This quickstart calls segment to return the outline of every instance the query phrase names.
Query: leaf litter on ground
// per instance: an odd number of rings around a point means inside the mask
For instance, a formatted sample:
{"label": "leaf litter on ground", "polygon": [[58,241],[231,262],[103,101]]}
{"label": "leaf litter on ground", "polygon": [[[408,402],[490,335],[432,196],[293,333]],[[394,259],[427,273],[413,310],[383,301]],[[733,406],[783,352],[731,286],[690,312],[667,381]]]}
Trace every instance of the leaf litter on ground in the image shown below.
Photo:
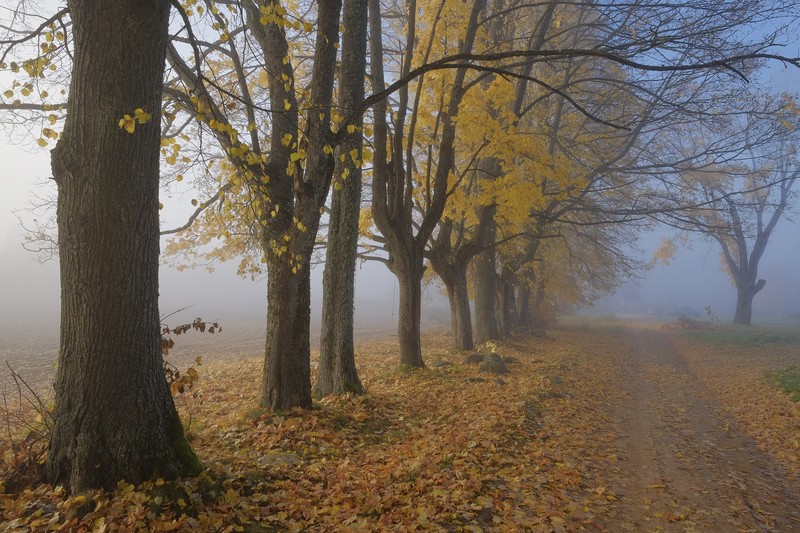
{"label": "leaf litter on ground", "polygon": [[[614,420],[608,408],[609,392],[596,384],[613,382],[614,369],[610,358],[595,355],[617,349],[614,336],[583,328],[556,329],[549,339],[518,338],[495,344],[498,352],[514,360],[501,379],[464,362],[465,354],[449,352],[447,335],[425,335],[423,347],[426,359],[453,363],[420,370],[398,369],[396,342],[389,340],[358,345],[357,360],[366,395],[330,397],[315,403],[314,409],[273,413],[258,408],[261,362],[258,357],[203,365],[193,402],[178,402],[184,421],[191,415],[192,444],[208,470],[200,477],[170,482],[157,480],[135,487],[122,481],[114,491],[94,491],[68,496],[61,487],[33,486],[0,497],[1,529],[8,531],[432,531],[605,531],[618,512],[612,481],[619,471]],[[746,429],[766,449],[797,473],[798,407],[787,400],[772,412],[779,393],[764,383],[762,370],[744,362],[728,372],[714,372],[720,354],[700,352],[691,362]],[[768,422],[759,421],[759,415],[769,414]]]}

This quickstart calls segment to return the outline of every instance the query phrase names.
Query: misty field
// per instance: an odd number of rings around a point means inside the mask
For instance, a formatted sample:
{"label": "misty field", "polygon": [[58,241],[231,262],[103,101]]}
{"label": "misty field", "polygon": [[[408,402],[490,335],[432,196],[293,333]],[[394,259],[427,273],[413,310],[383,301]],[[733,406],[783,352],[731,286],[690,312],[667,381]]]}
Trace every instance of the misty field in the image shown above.
{"label": "misty field", "polygon": [[406,370],[397,366],[395,337],[359,343],[356,357],[367,394],[361,397],[345,395],[317,402],[311,411],[270,412],[253,407],[258,405],[262,339],[256,334],[187,337],[178,365],[194,359],[188,341],[206,344],[197,384],[175,398],[189,438],[207,470],[199,477],[170,482],[156,480],[137,487],[121,482],[115,491],[90,491],[66,497],[62,489],[46,486],[23,487],[0,497],[4,530],[206,531],[510,531],[791,531],[800,527],[800,405],[773,384],[769,374],[800,364],[797,329],[768,329],[685,331],[658,324],[572,317],[545,339],[519,337],[482,349],[502,356],[509,372],[494,374],[468,362],[469,353],[450,351],[448,335],[427,334],[423,341],[427,369]]}

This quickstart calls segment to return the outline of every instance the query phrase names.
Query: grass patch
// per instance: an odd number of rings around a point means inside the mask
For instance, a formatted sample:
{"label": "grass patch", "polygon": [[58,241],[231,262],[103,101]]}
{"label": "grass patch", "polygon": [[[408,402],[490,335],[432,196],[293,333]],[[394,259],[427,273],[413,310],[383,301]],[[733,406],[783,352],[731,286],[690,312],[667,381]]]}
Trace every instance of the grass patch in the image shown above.
{"label": "grass patch", "polygon": [[783,328],[757,327],[728,327],[709,330],[702,330],[682,331],[681,334],[690,339],[713,345],[729,345],[758,347],[766,345],[800,344],[800,328]]}
{"label": "grass patch", "polygon": [[800,402],[800,366],[793,366],[783,369],[776,369],[766,372],[766,378],[767,382],[774,387],[788,394],[793,401]]}

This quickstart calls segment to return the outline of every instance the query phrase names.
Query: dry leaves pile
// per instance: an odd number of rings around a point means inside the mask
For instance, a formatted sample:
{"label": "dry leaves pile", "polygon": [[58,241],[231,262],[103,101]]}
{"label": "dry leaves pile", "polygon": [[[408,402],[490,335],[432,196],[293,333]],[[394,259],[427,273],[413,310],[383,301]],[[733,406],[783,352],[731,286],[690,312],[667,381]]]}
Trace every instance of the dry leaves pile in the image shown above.
{"label": "dry leaves pile", "polygon": [[[137,487],[121,482],[114,492],[94,491],[67,497],[62,489],[38,485],[11,495],[0,495],[0,528],[13,531],[465,531],[615,531],[631,510],[618,500],[619,479],[630,467],[618,459],[621,392],[613,387],[620,381],[623,329],[616,326],[600,328],[575,327],[556,330],[549,339],[518,339],[495,347],[507,359],[510,372],[499,377],[466,362],[464,353],[451,353],[446,335],[429,335],[423,341],[428,370],[399,370],[395,342],[373,342],[359,346],[357,360],[367,395],[329,398],[315,404],[314,410],[271,413],[256,408],[262,363],[257,358],[203,365],[192,396],[177,401],[196,451],[208,469],[201,477],[173,482],[156,481]],[[669,333],[687,359],[687,363],[758,445],[797,475],[800,431],[798,405],[764,383],[763,371],[797,359],[796,347],[776,345],[759,355],[750,348],[698,342],[683,332]],[[654,518],[670,524],[674,519],[655,513]]]}
{"label": "dry leaves pile", "polygon": [[204,365],[197,391],[202,402],[182,407],[192,409],[194,446],[209,472],[199,478],[170,483],[159,481],[136,487],[123,483],[112,493],[100,491],[66,497],[61,488],[40,486],[0,497],[1,516],[7,530],[171,531],[374,530],[401,531],[519,529],[550,531],[593,529],[594,518],[612,502],[602,473],[617,459],[603,450],[611,437],[603,425],[602,392],[588,388],[581,372],[598,371],[577,366],[575,354],[590,350],[589,338],[571,339],[560,333],[559,338],[497,345],[498,353],[516,359],[501,380],[465,363],[463,354],[449,354],[445,335],[425,338],[425,355],[432,369],[416,371],[398,370],[395,344],[388,342],[360,346],[357,358],[368,394],[325,399],[310,412],[266,413],[256,409],[261,362],[255,359]]}

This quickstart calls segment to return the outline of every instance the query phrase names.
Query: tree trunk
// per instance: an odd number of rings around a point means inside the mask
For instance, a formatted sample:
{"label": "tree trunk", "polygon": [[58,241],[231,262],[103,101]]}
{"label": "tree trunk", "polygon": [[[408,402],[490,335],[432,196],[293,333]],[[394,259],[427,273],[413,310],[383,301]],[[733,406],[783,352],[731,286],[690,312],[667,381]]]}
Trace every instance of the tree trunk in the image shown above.
{"label": "tree trunk", "polygon": [[737,300],[734,323],[738,325],[751,325],[752,321],[752,306],[755,295],[765,286],[766,282],[763,278],[756,283],[750,283],[743,286],[737,287]]}
{"label": "tree trunk", "polygon": [[[341,84],[340,104],[348,123],[356,126],[356,130],[345,138],[338,152],[345,155],[344,163],[338,157],[334,174],[341,188],[333,191],[323,283],[322,323],[320,346],[320,359],[317,378],[313,391],[315,397],[348,392],[360,394],[364,391],[356,370],[353,333],[354,323],[354,283],[362,184],[361,165],[355,163],[349,155],[353,149],[357,151],[359,161],[362,156],[362,133],[363,113],[348,116],[350,110],[359,108],[364,98],[364,78],[366,67],[367,0],[349,0],[344,3],[343,25],[346,29],[342,39]],[[347,179],[340,179],[346,168],[349,172]]]}
{"label": "tree trunk", "polygon": [[519,288],[517,300],[517,313],[519,329],[523,332],[529,332],[532,324],[531,308],[531,291],[529,286],[526,284]]}
{"label": "tree trunk", "polygon": [[355,264],[357,252],[358,223],[361,185],[360,171],[345,181],[341,190],[334,192],[328,235],[327,253],[323,278],[323,298],[319,369],[313,395],[318,398],[331,394],[351,393],[361,394],[363,390],[355,365],[353,330],[354,322],[354,290]]}
{"label": "tree trunk", "polygon": [[399,311],[398,334],[401,365],[416,368],[421,368],[425,367],[421,351],[421,340],[420,335],[422,290],[421,285],[424,269],[423,262],[421,258],[413,257],[411,261],[400,266],[395,263],[394,272],[399,282]]}
{"label": "tree trunk", "polygon": [[[319,225],[320,209],[324,204],[334,167],[333,159],[323,148],[333,141],[330,129],[330,114],[336,66],[341,0],[320,0],[316,3],[319,17],[310,87],[310,107],[315,110],[307,118],[306,130],[315,135],[304,135],[301,141],[307,152],[304,172],[300,165],[292,165],[290,152],[296,148],[281,144],[282,132],[293,136],[298,134],[295,92],[285,81],[272,80],[270,97],[274,110],[273,134],[267,175],[274,179],[270,194],[272,201],[280,208],[266,225],[263,245],[268,258],[268,308],[262,405],[277,410],[312,407],[310,372],[310,262]],[[284,61],[288,45],[284,28],[268,25],[269,32],[263,46],[275,73],[286,67],[286,77],[293,78],[291,63]],[[289,104],[290,115],[282,116],[285,104]],[[291,178],[286,179],[287,166],[292,168]]]}
{"label": "tree trunk", "polygon": [[274,257],[268,260],[268,289],[267,334],[265,352],[263,394],[261,402],[262,406],[275,410],[284,410],[296,407],[311,408],[309,323],[310,313],[310,276],[309,269],[302,269],[296,273],[292,272],[289,262],[283,257]]}
{"label": "tree trunk", "polygon": [[435,239],[432,239],[426,252],[432,268],[441,279],[445,286],[447,291],[451,316],[451,324],[452,346],[454,350],[470,350],[474,347],[467,281],[467,270],[470,260],[478,250],[473,241],[465,244],[460,238],[461,248],[453,248],[453,233],[454,227],[451,221],[445,220],[439,223],[439,231]]}
{"label": "tree trunk", "polygon": [[462,269],[453,268],[452,277],[449,283],[445,282],[448,294],[451,316],[451,330],[454,350],[472,350],[474,347],[469,300],[466,271]]}
{"label": "tree trunk", "polygon": [[501,276],[498,281],[497,318],[499,336],[506,338],[511,335],[514,323],[514,319],[516,306],[514,296],[514,290],[513,285],[505,276]]}
{"label": "tree trunk", "polygon": [[541,283],[537,283],[533,304],[532,333],[538,337],[545,337],[547,333],[547,314],[548,312],[545,308],[546,303],[544,285]]}
{"label": "tree trunk", "polygon": [[[112,488],[121,478],[136,484],[154,476],[170,478],[200,473],[201,466],[186,440],[163,373],[158,308],[159,205],[158,195],[161,99],[169,14],[169,3],[122,0],[108,3],[69,1],[73,25],[74,60],[64,133],[52,153],[52,171],[58,187],[57,213],[62,295],[60,348],[56,384],[55,419],[45,471],[50,484],[65,484],[74,492],[95,487]],[[125,114],[133,116],[139,107],[154,118],[145,124],[137,123],[132,134],[117,125]]]}
{"label": "tree trunk", "polygon": [[314,387],[314,396],[319,398],[331,394],[351,393],[362,394],[363,388],[356,371],[354,348],[354,285],[361,189],[360,171],[356,171],[344,182],[341,190],[334,191],[328,234],[327,252],[323,280],[322,324],[320,346],[320,359],[316,383]]}
{"label": "tree trunk", "polygon": [[493,219],[486,221],[487,226],[484,244],[487,248],[475,258],[475,342],[481,343],[498,338],[498,329],[496,317],[496,300],[497,294],[496,255],[494,245],[496,238],[496,225]]}

